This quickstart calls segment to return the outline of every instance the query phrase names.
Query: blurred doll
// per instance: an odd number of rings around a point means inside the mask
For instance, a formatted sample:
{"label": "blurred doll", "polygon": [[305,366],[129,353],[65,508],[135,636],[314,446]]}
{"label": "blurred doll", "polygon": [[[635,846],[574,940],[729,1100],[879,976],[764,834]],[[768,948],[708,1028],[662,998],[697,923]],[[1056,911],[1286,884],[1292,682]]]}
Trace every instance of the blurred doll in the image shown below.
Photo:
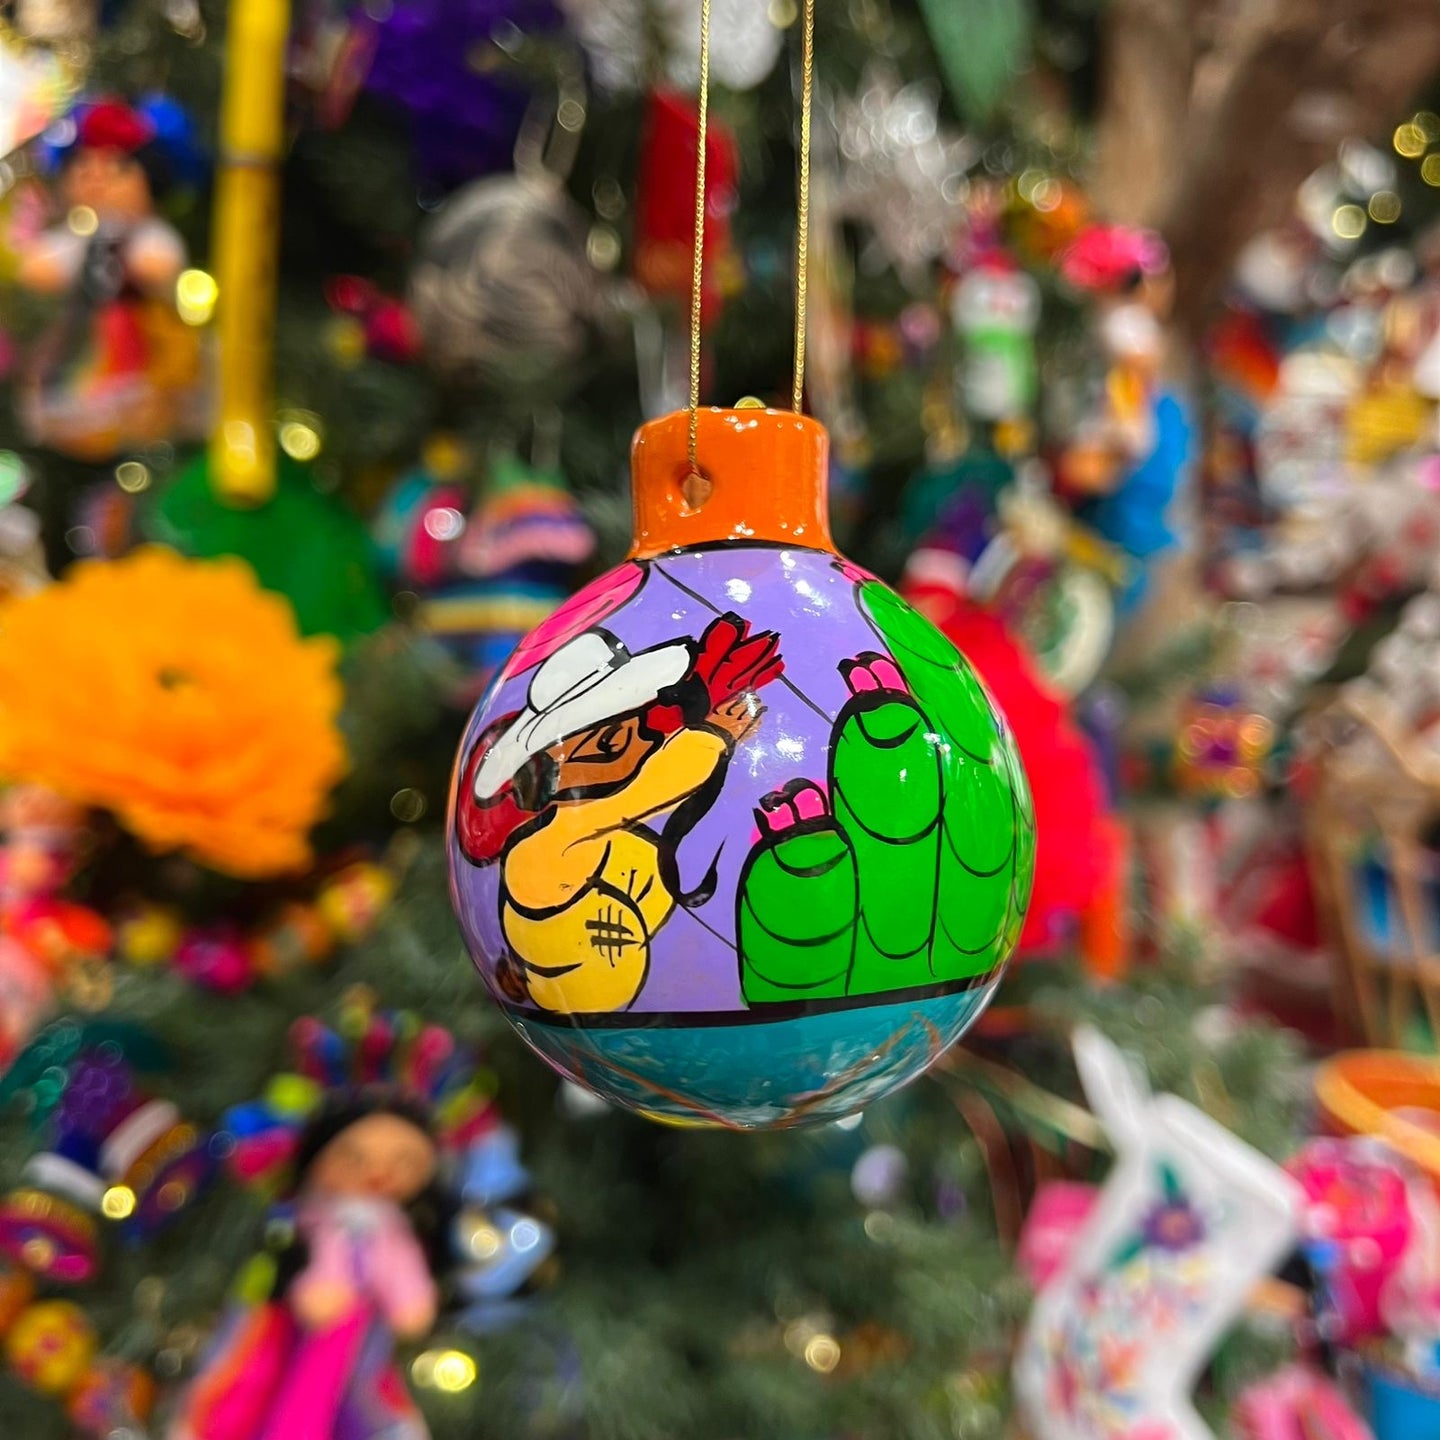
{"label": "blurred doll", "polygon": [[99,101],[79,112],[74,142],[60,155],[57,194],[66,219],[31,242],[16,268],[19,284],[38,292],[68,297],[65,312],[32,354],[23,390],[23,416],[35,440],[74,458],[97,463],[146,444],[193,435],[202,419],[198,334],[180,320],[173,301],[176,282],[187,261],[181,236],[154,212],[155,193],[167,178],[166,159],[157,126],[148,114],[112,99]]}
{"label": "blurred doll", "polygon": [[390,1089],[339,1095],[320,1111],[301,1138],[295,1165],[294,1243],[280,1257],[270,1300],[240,1314],[216,1347],[171,1430],[172,1440],[426,1440],[427,1430],[392,1359],[395,1340],[420,1338],[434,1325],[439,1297],[432,1269],[443,1253],[446,1216],[435,1180],[439,1150],[422,1110]]}

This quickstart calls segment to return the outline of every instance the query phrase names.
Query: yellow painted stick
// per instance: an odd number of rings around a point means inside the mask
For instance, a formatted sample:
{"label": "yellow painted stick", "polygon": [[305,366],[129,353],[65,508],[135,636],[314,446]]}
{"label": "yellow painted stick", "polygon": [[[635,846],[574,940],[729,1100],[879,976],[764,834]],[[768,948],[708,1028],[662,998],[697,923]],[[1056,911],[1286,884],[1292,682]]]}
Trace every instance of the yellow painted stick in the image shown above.
{"label": "yellow painted stick", "polygon": [[290,16],[290,0],[232,0],[226,50],[226,71],[221,113],[221,152],[214,221],[218,303],[219,387],[217,420],[210,447],[212,483],[219,498],[236,505],[261,505],[274,493],[276,477],[272,382],[280,201],[279,162],[283,150],[285,62]]}

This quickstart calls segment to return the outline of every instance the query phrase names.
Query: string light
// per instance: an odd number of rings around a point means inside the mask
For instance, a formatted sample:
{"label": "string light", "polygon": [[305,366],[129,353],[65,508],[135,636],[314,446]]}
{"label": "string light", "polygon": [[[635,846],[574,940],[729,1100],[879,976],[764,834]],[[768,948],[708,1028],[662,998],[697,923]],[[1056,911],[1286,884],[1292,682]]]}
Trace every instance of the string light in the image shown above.
{"label": "string light", "polygon": [[1347,204],[1337,208],[1332,217],[1332,228],[1337,237],[1346,240],[1357,240],[1365,231],[1367,220],[1366,213],[1359,205]]}
{"label": "string light", "polygon": [[212,317],[218,298],[219,290],[218,283],[208,272],[198,269],[187,269],[181,273],[176,282],[176,303],[178,314],[184,323],[196,327],[206,325]]}
{"label": "string light", "polygon": [[1440,153],[1427,155],[1421,166],[1420,173],[1422,178],[1426,184],[1435,187],[1440,187]]}
{"label": "string light", "polygon": [[1371,219],[1381,224],[1394,224],[1400,217],[1403,207],[1399,194],[1390,190],[1381,190],[1372,197],[1369,203],[1368,212]]}
{"label": "string light", "polygon": [[804,1348],[804,1359],[807,1366],[821,1374],[829,1374],[836,1368],[841,1357],[841,1348],[837,1340],[831,1335],[823,1332],[812,1336]]}
{"label": "string light", "polygon": [[311,461],[319,455],[323,444],[318,418],[307,413],[298,413],[282,421],[278,436],[281,449],[293,459],[302,462]]}
{"label": "string light", "polygon": [[1408,122],[1397,127],[1393,136],[1393,144],[1395,151],[1403,157],[1413,159],[1417,158],[1424,154],[1428,144],[1425,132],[1415,122]]}
{"label": "string light", "polygon": [[133,1214],[137,1205],[137,1199],[133,1190],[123,1185],[112,1187],[104,1192],[101,1202],[101,1210],[106,1217],[113,1220],[124,1220]]}
{"label": "string light", "polygon": [[140,494],[151,485],[151,473],[145,465],[137,461],[124,461],[116,467],[115,476],[119,488],[127,494]]}
{"label": "string light", "polygon": [[99,221],[97,212],[90,206],[80,205],[72,208],[67,214],[67,227],[76,235],[82,237],[91,237],[98,231]]}
{"label": "string light", "polygon": [[476,1382],[478,1369],[473,1358],[462,1351],[452,1350],[427,1351],[418,1356],[411,1366],[411,1375],[418,1387],[454,1394],[462,1393]]}

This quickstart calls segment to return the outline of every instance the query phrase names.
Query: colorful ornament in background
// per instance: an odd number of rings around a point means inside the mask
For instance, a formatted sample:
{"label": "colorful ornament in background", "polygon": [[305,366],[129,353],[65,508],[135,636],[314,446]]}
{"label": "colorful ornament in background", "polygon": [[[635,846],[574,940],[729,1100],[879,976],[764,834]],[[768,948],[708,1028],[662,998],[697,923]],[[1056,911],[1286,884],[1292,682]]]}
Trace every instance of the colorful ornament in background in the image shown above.
{"label": "colorful ornament in background", "polygon": [[223,993],[238,993],[258,981],[284,980],[329,960],[339,944],[353,943],[369,933],[391,902],[398,882],[393,869],[371,861],[354,861],[320,882],[312,899],[283,902],[252,928],[243,929],[233,920],[189,927],[175,909],[148,902],[133,903],[122,912],[116,926],[116,954],[122,959],[141,968],[168,963],[200,987]]}
{"label": "colorful ornament in background", "polygon": [[858,92],[836,102],[834,118],[842,161],[836,200],[839,213],[869,228],[883,255],[904,274],[916,275],[950,249],[956,228],[956,197],[969,169],[979,157],[980,146],[974,139],[944,130],[938,119],[939,87],[922,81],[903,86],[890,63],[875,61],[865,72]]}
{"label": "colorful ornament in background", "polygon": [[470,490],[459,482],[469,462],[449,437],[434,437],[420,466],[397,482],[375,521],[376,542],[383,562],[400,583],[420,594],[419,627],[438,641],[458,664],[464,677],[455,697],[460,704],[473,704],[525,634],[543,622],[573,590],[576,573],[595,551],[595,535],[559,473],[531,468],[510,452],[490,464],[477,504],[470,511]]}
{"label": "colorful ornament in background", "polygon": [[0,638],[0,774],[49,788],[72,802],[111,811],[128,830],[158,853],[182,850],[211,867],[244,879],[302,870],[311,860],[308,836],[345,768],[345,747],[336,723],[342,699],[334,641],[300,638],[287,603],[260,589],[248,568],[237,561],[195,561],[149,546],[120,561],[81,561],[58,583],[9,604]]}
{"label": "colorful ornament in background", "polygon": [[551,0],[411,0],[405,4],[366,12],[373,34],[365,38],[369,61],[363,80],[365,91],[396,106],[404,113],[418,167],[428,182],[447,187],[508,167],[530,98],[520,66],[507,63],[514,48],[533,35],[539,45],[550,41],[560,19]]}
{"label": "colorful ornament in background", "polygon": [[472,719],[458,760],[451,823],[452,891],[466,940],[491,992],[531,1046],[561,1072],[624,1106],[670,1122],[756,1128],[838,1118],[916,1076],[965,1030],[987,1001],[1022,928],[1034,870],[1034,827],[1027,784],[1007,726],[955,646],[885,586],[833,553],[824,512],[828,439],[815,421],[758,407],[699,413],[699,458],[709,490],[696,504],[681,494],[689,416],[681,412],[644,427],[636,438],[634,558],[584,589],[521,645]]}
{"label": "colorful ornament in background", "polygon": [[422,625],[460,661],[467,677],[460,697],[465,704],[474,704],[527,633],[543,623],[573,591],[578,569],[594,554],[595,536],[560,473],[532,469],[513,455],[505,455],[491,464],[480,499],[460,540],[458,562],[461,579],[428,595],[421,606]]}
{"label": "colorful ornament in background", "polygon": [[[695,242],[696,178],[699,143],[698,110],[694,98],[669,91],[655,91],[649,98],[638,169],[634,250],[635,277],[651,295],[688,306],[693,285]],[[739,167],[738,147],[731,131],[720,120],[712,120],[708,128],[702,314],[708,324],[717,318],[724,293],[733,287],[733,273],[740,265],[731,244],[731,217],[735,207]]]}
{"label": "colorful ornament in background", "polygon": [[460,541],[465,532],[472,461],[467,451],[449,434],[436,434],[427,441],[419,465],[399,478],[382,502],[371,526],[374,544],[384,571],[402,584],[424,591],[455,576]]}
{"label": "colorful ornament in background", "polygon": [[1092,1028],[1082,1026],[1075,1034],[1076,1058],[1087,1098],[1116,1150],[1118,1160],[1061,1270],[1038,1296],[1015,1365],[1015,1384],[1023,1421],[1036,1440],[1214,1440],[1187,1397],[1216,1343],[1239,1315],[1253,1286],[1280,1260],[1293,1240],[1302,1205],[1300,1190],[1285,1173],[1195,1108],[1169,1094],[1152,1098],[1126,1058]]}
{"label": "colorful ornament in background", "polygon": [[167,175],[169,135],[148,111],[105,98],[80,108],[72,121],[73,140],[58,151],[58,198],[67,213],[64,222],[32,242],[20,262],[16,280],[27,289],[65,297],[65,312],[30,356],[20,398],[21,415],[34,441],[77,459],[100,463],[147,444],[200,437],[207,419],[199,334],[182,320],[175,303],[175,287],[187,260],[180,234],[155,214],[156,185]]}
{"label": "colorful ornament in background", "polygon": [[71,973],[84,964],[102,962],[111,948],[111,930],[105,919],[90,909],[64,901],[59,895],[78,867],[89,834],[84,811],[41,787],[21,785],[0,792],[0,946],[0,1076],[53,1008],[55,999]]}
{"label": "colorful ornament in background", "polygon": [[421,346],[420,336],[413,317],[404,302],[384,294],[371,282],[357,275],[334,276],[325,283],[326,300],[336,314],[359,325],[365,354],[393,364],[410,364],[419,357]]}
{"label": "colorful ornament in background", "polygon": [[87,1313],[73,1302],[52,1299],[36,1300],[34,1283],[26,1272],[0,1267],[0,1343],[12,1374],[29,1388],[62,1402],[79,1433],[93,1440],[103,1440],[132,1431],[139,1434],[150,1414],[155,1398],[155,1382],[143,1369],[119,1358],[98,1354],[99,1336]]}
{"label": "colorful ornament in background", "polygon": [[1329,1343],[1349,1346],[1387,1331],[1383,1296],[1419,1229],[1412,1215],[1406,1171],[1377,1140],[1352,1138],[1312,1140],[1285,1167],[1304,1192],[1306,1203],[1302,1238],[1306,1255],[1321,1284],[1318,1322],[1322,1334]]}
{"label": "colorful ornament in background", "polygon": [[456,1257],[455,1288],[460,1298],[458,1323],[477,1334],[489,1334],[507,1327],[526,1310],[528,1293],[539,1285],[551,1268],[557,1240],[553,1228],[533,1212],[531,1176],[520,1159],[518,1135],[502,1123],[474,1141],[466,1154],[460,1180],[461,1208],[452,1227],[452,1242]]}
{"label": "colorful ornament in background", "polygon": [[204,1190],[214,1171],[214,1159],[209,1137],[181,1114],[175,1105],[144,1090],[120,1043],[87,1044],[79,1027],[58,1021],[28,1046],[6,1077],[0,1099],[29,1093],[32,1123],[48,1148],[30,1156],[18,1181],[0,1199],[0,1254],[51,1283],[74,1284],[93,1278],[100,1263],[101,1218],[118,1224],[127,1238],[142,1239],[159,1233]]}
{"label": "colorful ornament in background", "polygon": [[1217,798],[1243,798],[1256,794],[1262,786],[1266,765],[1276,740],[1273,722],[1248,708],[1236,691],[1216,688],[1187,700],[1182,708],[1174,762],[1175,781],[1188,793]]}
{"label": "colorful ornament in background", "polygon": [[50,575],[45,566],[45,549],[40,542],[40,516],[19,502],[30,487],[30,469],[14,451],[0,451],[0,606],[14,595],[26,595],[48,582]]}
{"label": "colorful ornament in background", "polygon": [[[558,0],[584,50],[600,87],[613,92],[648,90],[659,74],[678,89],[693,90],[699,82],[699,28],[693,8],[684,0]],[[771,73],[783,46],[783,32],[766,7],[752,5],[746,0],[713,0],[711,32],[711,74],[714,85],[741,92],[755,88]]]}
{"label": "colorful ornament in background", "polygon": [[[1236,1440],[1306,1440],[1317,1435],[1328,1440],[1377,1440],[1369,1425],[1357,1415],[1344,1391],[1326,1376],[1304,1365],[1294,1365],[1248,1387],[1236,1402],[1229,1418],[1229,1427]],[[1380,1435],[1379,1440],[1401,1440],[1401,1436]],[[1405,1432],[1414,1440],[1418,1440],[1417,1431]]]}
{"label": "colorful ornament in background", "polygon": [[[161,492],[145,519],[154,538],[205,561],[233,556],[245,562],[263,588],[286,598],[302,636],[334,636],[346,646],[380,629],[391,616],[375,572],[372,545],[364,524],[342,501],[321,492],[308,468],[281,452],[277,457],[277,488],[261,506],[241,507],[223,502],[214,491],[211,459],[202,455]],[[295,544],[296,535],[307,537],[305,546]]]}
{"label": "colorful ornament in background", "polygon": [[420,236],[408,300],[422,339],[425,359],[442,380],[463,388],[482,387],[531,402],[540,394],[553,400],[574,387],[596,309],[598,277],[587,256],[587,221],[553,176],[510,174],[474,182],[453,194]]}
{"label": "colorful ornament in background", "polygon": [[[374,1417],[375,1435],[390,1427],[421,1440],[426,1433],[393,1360],[395,1340],[420,1340],[436,1323],[442,1298],[440,1279],[464,1255],[458,1278],[464,1304],[505,1299],[525,1282],[535,1250],[547,1253],[554,1243],[546,1228],[509,1208],[524,1188],[523,1171],[494,1102],[493,1081],[442,1027],[426,1024],[413,1014],[378,1010],[366,994],[349,995],[334,1028],[306,1017],[291,1030],[297,1068],[272,1080],[264,1099],[228,1112],[231,1172],[240,1180],[293,1194],[277,1216],[289,1238],[272,1258],[270,1283],[237,1305],[168,1432],[176,1440],[247,1440],[299,1432],[317,1440],[344,1440],[355,1412]],[[458,1224],[444,1229],[454,1210],[446,1181],[454,1173],[465,1190]]]}
{"label": "colorful ornament in background", "polygon": [[22,22],[14,32],[7,26],[0,26],[0,158],[4,158],[38,136],[69,109],[83,81],[82,71],[69,57],[24,41],[43,38],[27,34]]}
{"label": "colorful ornament in background", "polygon": [[1041,297],[1035,280],[1006,254],[997,251],[982,257],[960,279],[951,297],[952,317],[964,349],[960,383],[965,412],[976,419],[993,422],[1023,420],[1031,415],[1037,400],[1039,378],[1034,336],[1040,320]]}

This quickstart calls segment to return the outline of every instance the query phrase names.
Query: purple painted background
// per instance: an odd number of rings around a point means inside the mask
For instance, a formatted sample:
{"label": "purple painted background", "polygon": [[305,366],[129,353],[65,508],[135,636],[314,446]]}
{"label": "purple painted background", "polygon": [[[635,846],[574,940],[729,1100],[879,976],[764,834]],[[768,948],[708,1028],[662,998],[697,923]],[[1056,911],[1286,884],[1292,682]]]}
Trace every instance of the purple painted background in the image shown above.
{"label": "purple painted background", "polygon": [[[677,637],[698,637],[716,616],[730,611],[750,621],[753,631],[777,630],[786,673],[759,692],[767,709],[758,729],[731,757],[721,797],[677,852],[685,889],[701,881],[718,851],[719,882],[713,899],[693,911],[677,908],[653,940],[650,975],[629,1013],[744,1010],[734,938],[736,884],[756,830],[753,812],[762,795],[797,777],[825,782],[832,722],[849,696],[837,665],[861,652],[886,650],[857,607],[856,587],[831,556],[798,550],[727,548],[683,553],[647,563],[644,585],[625,605],[598,622],[635,652]],[[494,959],[505,952],[499,919],[499,866],[474,867],[455,848],[453,857],[457,906],[468,943],[488,982]],[[533,669],[502,679],[473,715],[463,746],[467,756],[476,734],[494,717],[522,708]]]}

